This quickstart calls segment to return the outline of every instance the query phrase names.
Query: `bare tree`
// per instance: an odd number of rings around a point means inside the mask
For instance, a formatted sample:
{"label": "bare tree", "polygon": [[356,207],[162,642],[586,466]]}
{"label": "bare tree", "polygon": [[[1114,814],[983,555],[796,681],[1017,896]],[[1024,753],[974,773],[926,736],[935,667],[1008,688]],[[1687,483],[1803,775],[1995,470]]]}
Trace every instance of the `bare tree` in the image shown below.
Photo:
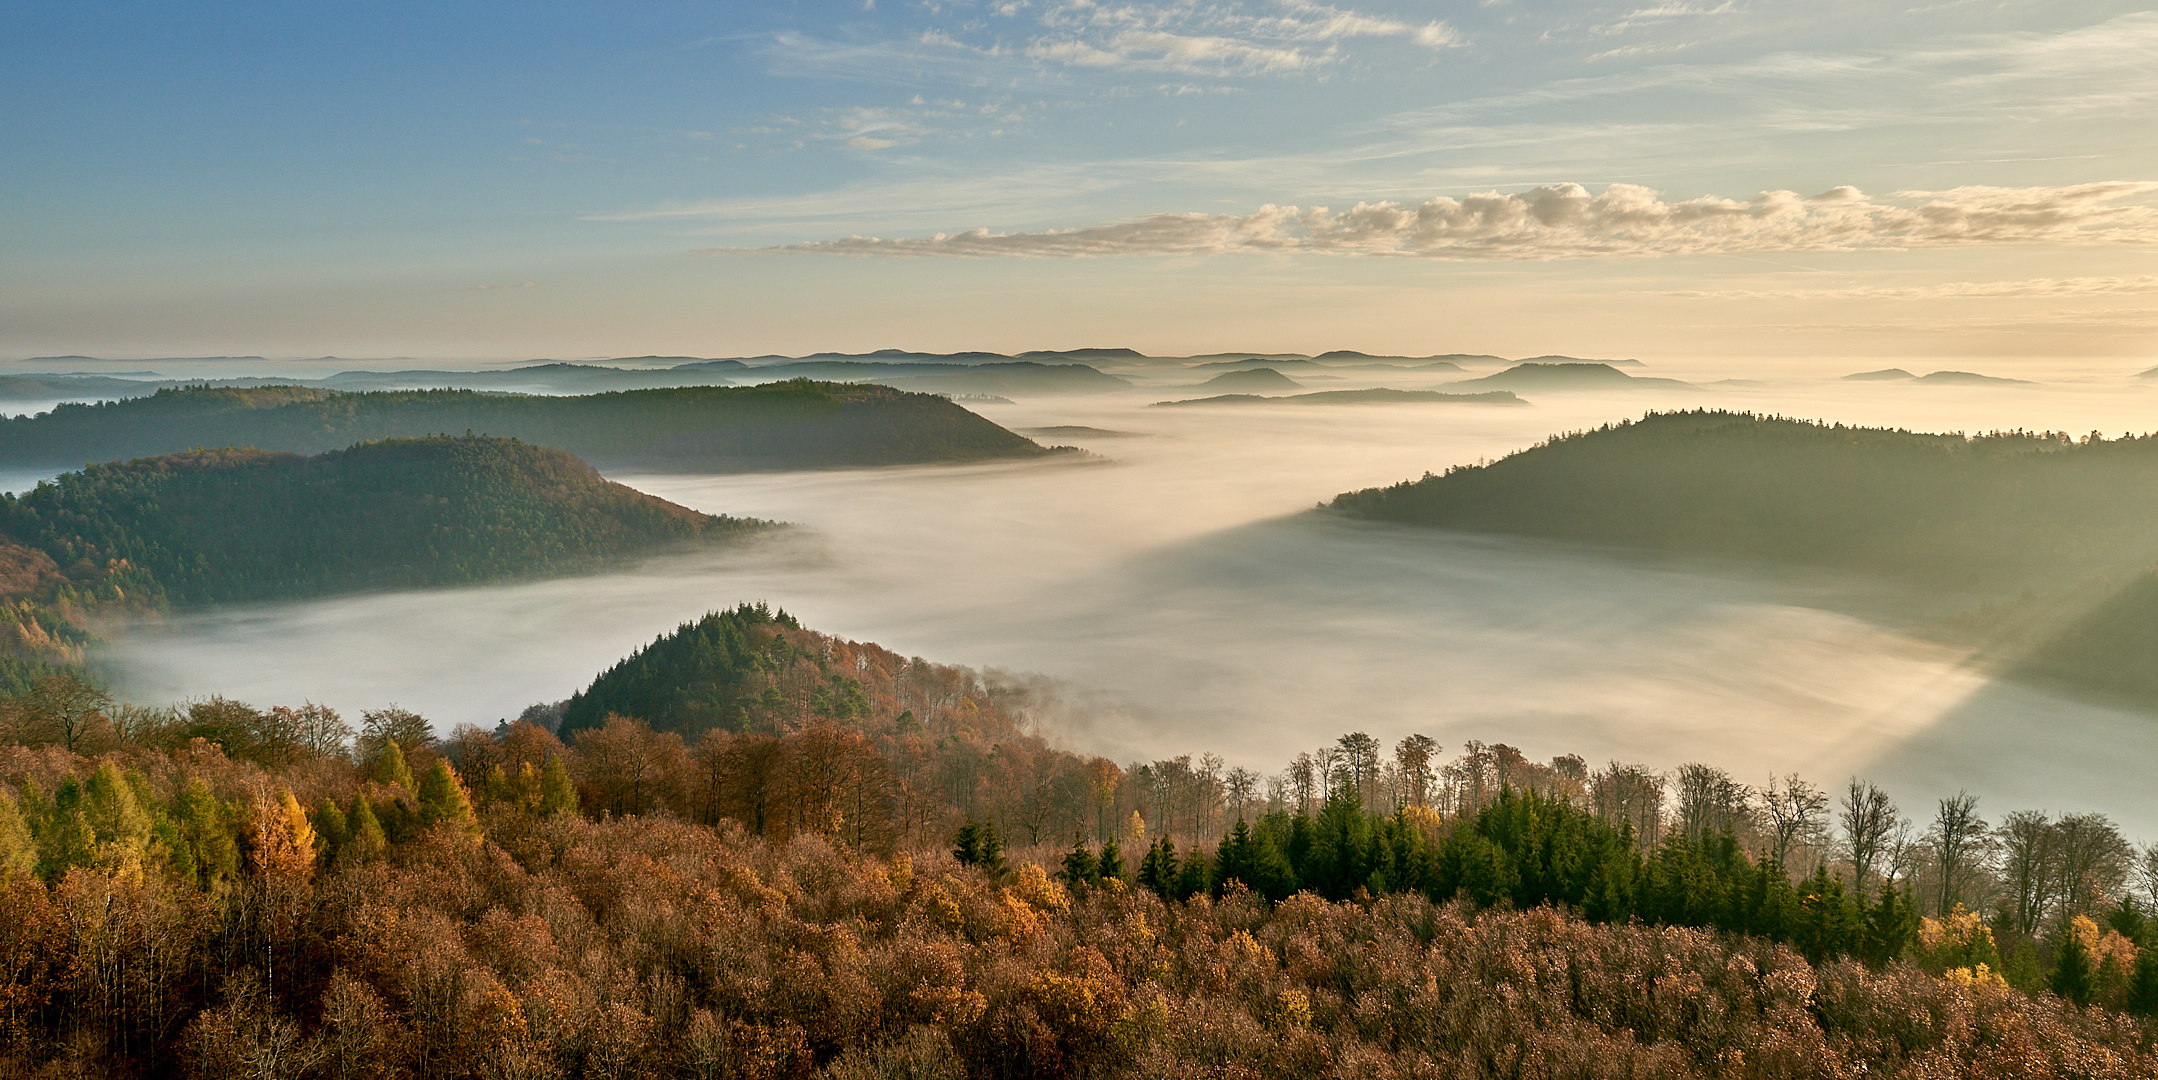
{"label": "bare tree", "polygon": [[1761,794],[1761,808],[1768,821],[1770,850],[1779,864],[1788,870],[1792,849],[1802,841],[1813,841],[1825,831],[1829,802],[1827,792],[1793,773],[1782,778],[1781,785],[1773,775]]}
{"label": "bare tree", "polygon": [[1352,732],[1342,736],[1337,740],[1342,766],[1347,771],[1347,782],[1362,805],[1369,806],[1372,782],[1376,778],[1380,743],[1376,738],[1362,732]]}
{"label": "bare tree", "polygon": [[1311,812],[1312,804],[1322,771],[1309,752],[1300,752],[1288,768],[1288,784],[1298,802],[1298,813],[1307,815]]}
{"label": "bare tree", "polygon": [[2002,847],[2001,875],[2006,904],[2005,913],[2013,926],[2024,934],[2034,933],[2049,909],[2055,886],[2052,880],[2058,836],[2047,814],[2041,811],[2017,811],[2008,814],[1996,832]]}
{"label": "bare tree", "polygon": [[2055,823],[2059,867],[2056,876],[2060,897],[2067,910],[2079,914],[2094,914],[2120,896],[2131,867],[2134,851],[2105,814],[2066,814]]}
{"label": "bare tree", "polygon": [[1974,870],[1974,862],[1987,833],[1988,824],[1976,814],[1977,797],[1960,790],[1955,796],[1939,800],[1937,816],[1928,837],[1940,877],[1938,912],[1943,918],[1965,899],[1966,880]]}
{"label": "bare tree", "polygon": [[1843,797],[1840,819],[1853,868],[1853,893],[1863,905],[1867,885],[1876,867],[1889,852],[1888,845],[1898,819],[1895,805],[1882,790],[1853,776]]}
{"label": "bare tree", "polygon": [[1427,735],[1411,734],[1400,741],[1393,752],[1403,788],[1403,800],[1406,805],[1423,807],[1429,799],[1433,773],[1432,762],[1439,751],[1439,745]]}
{"label": "bare tree", "polygon": [[1751,822],[1752,791],[1719,768],[1700,763],[1681,765],[1677,772],[1678,815],[1680,829],[1697,843],[1703,842],[1713,835],[1727,831],[1739,834]]}
{"label": "bare tree", "polygon": [[1259,796],[1262,777],[1257,772],[1241,766],[1230,768],[1224,782],[1230,810],[1238,821],[1245,820],[1247,806]]}
{"label": "bare tree", "polygon": [[1638,841],[1645,846],[1651,846],[1660,841],[1663,812],[1665,781],[1642,765],[1623,765],[1615,760],[1589,778],[1589,796],[1592,809],[1604,823],[1615,828],[1630,825]]}

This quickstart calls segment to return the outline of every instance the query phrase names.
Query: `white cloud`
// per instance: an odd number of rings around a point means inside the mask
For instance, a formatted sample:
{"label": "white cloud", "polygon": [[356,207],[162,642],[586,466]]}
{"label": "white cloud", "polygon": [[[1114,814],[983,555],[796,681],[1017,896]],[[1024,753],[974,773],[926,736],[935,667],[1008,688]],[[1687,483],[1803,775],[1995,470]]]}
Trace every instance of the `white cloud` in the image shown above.
{"label": "white cloud", "polygon": [[759,249],[707,249],[700,254],[776,251],[868,256],[1057,258],[1283,252],[1452,259],[1537,259],[1806,250],[1887,250],[1996,244],[2158,244],[2158,209],[2148,204],[2158,182],[2109,182],[2057,187],[1964,187],[1938,192],[1898,192],[1878,199],[1846,185],[1808,198],[1789,191],[1768,191],[1745,201],[1714,197],[1669,201],[1649,188],[1615,183],[1598,195],[1577,184],[1553,184],[1515,193],[1488,192],[1461,198],[1439,197],[1413,207],[1394,202],[1360,203],[1345,211],[1268,205],[1248,215],[1162,214],[1112,224],[1037,232],[997,233],[984,229],[911,238],[852,237]]}
{"label": "white cloud", "polygon": [[1028,43],[1023,53],[1030,59],[1079,67],[1222,75],[1274,74],[1300,71],[1331,63],[1339,57],[1338,43],[1353,38],[1399,38],[1436,50],[1461,45],[1460,34],[1442,21],[1419,25],[1301,0],[1283,0],[1281,15],[1254,15],[1235,5],[1189,3],[1103,5],[1080,0],[1045,9],[1039,20],[1050,32]]}
{"label": "white cloud", "polygon": [[1990,282],[1950,282],[1919,286],[1888,286],[1821,289],[1660,291],[1654,294],[1690,298],[1828,300],[1861,299],[1934,299],[2061,298],[2108,295],[2158,293],[2158,274],[2129,277],[2038,278]]}

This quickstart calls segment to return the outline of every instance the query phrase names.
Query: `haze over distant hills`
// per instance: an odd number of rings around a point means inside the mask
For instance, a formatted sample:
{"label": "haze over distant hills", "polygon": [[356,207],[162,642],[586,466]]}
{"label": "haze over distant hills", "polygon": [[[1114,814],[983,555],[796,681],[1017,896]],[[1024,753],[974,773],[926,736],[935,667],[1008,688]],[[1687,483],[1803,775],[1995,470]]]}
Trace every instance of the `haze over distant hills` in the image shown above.
{"label": "haze over distant hills", "polygon": [[1661,415],[1558,437],[1486,465],[1458,466],[1441,475],[1338,495],[1331,509],[1355,517],[1442,528],[1544,537],[1643,552],[1814,566],[1863,573],[1921,590],[1996,602],[1961,624],[1991,638],[1990,651],[2006,670],[2068,682],[2083,690],[2128,695],[2147,707],[2158,699],[2158,585],[2146,569],[2158,556],[2158,435],[2110,440],[2018,432],[1972,437],[1823,424],[1702,410]]}
{"label": "haze over distant hills", "polygon": [[793,380],[750,387],[689,387],[568,397],[491,395],[467,390],[347,392],[297,387],[162,390],[153,396],[91,405],[64,405],[40,416],[0,420],[0,455],[17,467],[56,467],[174,452],[195,447],[235,445],[308,453],[339,449],[363,440],[467,432],[508,436],[569,451],[603,468],[718,472],[952,462],[1039,456],[1051,452],[941,397],[880,387]]}
{"label": "haze over distant hills", "polygon": [[1374,389],[1325,391],[1270,397],[1253,394],[1229,394],[1197,399],[1155,402],[1152,407],[1218,406],[1251,404],[1270,405],[1433,404],[1522,405],[1529,404],[1509,391],[1460,394],[1436,391],[1413,391],[1378,388]]}
{"label": "haze over distant hills", "polygon": [[1302,389],[1303,385],[1272,367],[1261,367],[1230,371],[1197,384],[1196,389],[1208,389],[1229,392],[1262,392],[1270,390],[1285,390]]}
{"label": "haze over distant hills", "polygon": [[1671,389],[1693,389],[1693,385],[1678,380],[1630,376],[1604,362],[1538,362],[1525,362],[1495,374],[1448,384],[1453,387],[1484,387],[1535,392],[1656,388]]}

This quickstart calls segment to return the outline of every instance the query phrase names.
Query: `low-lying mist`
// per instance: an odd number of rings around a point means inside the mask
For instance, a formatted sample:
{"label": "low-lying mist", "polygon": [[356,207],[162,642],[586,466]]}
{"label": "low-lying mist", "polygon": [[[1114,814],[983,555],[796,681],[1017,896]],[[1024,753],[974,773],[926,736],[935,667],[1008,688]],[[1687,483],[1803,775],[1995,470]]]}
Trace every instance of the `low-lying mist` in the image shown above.
{"label": "low-lying mist", "polygon": [[[1888,785],[1912,817],[1928,817],[1932,799],[1966,787],[1992,809],[2102,810],[2144,835],[2158,834],[2158,728],[2151,719],[1993,681],[1961,665],[1962,652],[1901,629],[1927,614],[1913,599],[1864,581],[1641,563],[1538,543],[1354,523],[1305,511],[1334,494],[1508,453],[1552,433],[1635,416],[1650,408],[1713,406],[1926,430],[2148,430],[2152,390],[2104,373],[2057,385],[2013,388],[1793,381],[1714,385],[1733,372],[1652,371],[1704,383],[1703,389],[1533,396],[1533,408],[1427,405],[1150,410],[1157,392],[969,406],[1010,428],[1085,425],[1144,437],[1045,436],[1044,442],[1079,442],[1102,456],[972,467],[616,479],[703,511],[788,520],[799,527],[751,547],[659,561],[604,576],[479,589],[371,596],[192,615],[121,632],[101,659],[136,701],[224,694],[262,704],[318,700],[348,713],[395,702],[448,725],[514,716],[527,703],[563,698],[639,645],[708,610],[759,598],[790,610],[809,626],[944,662],[1038,673],[1056,680],[1039,716],[1053,739],[1125,760],[1214,751],[1266,771],[1345,731],[1430,734],[1453,752],[1467,739],[1509,743],[1538,758],[1570,752],[1664,766],[1702,759],[1753,781],[1794,770],[1831,785],[1856,772]],[[1436,382],[1373,377],[1348,384],[1433,388]]]}

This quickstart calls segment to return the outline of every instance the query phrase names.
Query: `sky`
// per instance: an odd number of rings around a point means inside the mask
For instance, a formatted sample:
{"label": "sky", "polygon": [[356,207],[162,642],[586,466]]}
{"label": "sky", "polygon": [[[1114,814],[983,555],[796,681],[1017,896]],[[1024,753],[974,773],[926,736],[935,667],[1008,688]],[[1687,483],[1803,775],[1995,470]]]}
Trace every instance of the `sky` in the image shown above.
{"label": "sky", "polygon": [[1462,2],[851,0],[842,3],[0,4],[0,361],[52,355],[505,358],[1120,347],[1170,355],[1234,350],[1752,358],[1994,358],[2133,365],[2158,352],[2158,11],[2127,3]]}

